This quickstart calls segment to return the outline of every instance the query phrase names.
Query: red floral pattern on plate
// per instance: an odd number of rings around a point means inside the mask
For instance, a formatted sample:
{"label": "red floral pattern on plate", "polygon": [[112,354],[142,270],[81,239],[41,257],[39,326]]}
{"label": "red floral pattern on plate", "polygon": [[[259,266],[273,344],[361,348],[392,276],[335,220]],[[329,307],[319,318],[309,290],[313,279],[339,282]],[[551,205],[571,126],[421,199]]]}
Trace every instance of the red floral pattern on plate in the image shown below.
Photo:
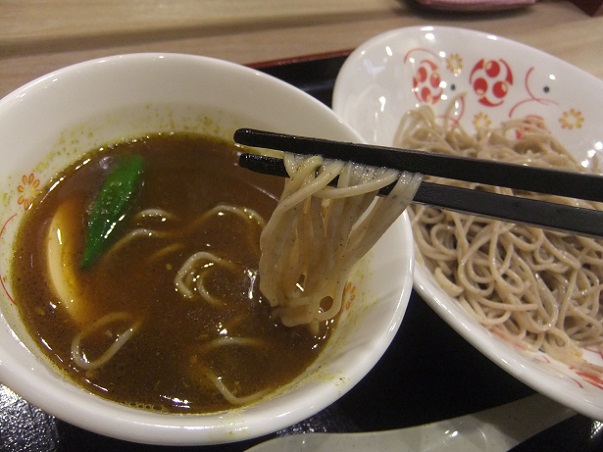
{"label": "red floral pattern on plate", "polygon": [[[11,200],[15,202],[14,208],[13,212],[9,213],[8,217],[2,224],[0,231],[0,245],[4,243],[4,238],[7,228],[19,215],[30,208],[34,200],[40,192],[40,188],[41,182],[34,172],[21,175],[20,181],[17,185],[13,196]],[[5,268],[0,268],[0,284],[3,290],[11,301],[15,303],[14,299],[8,289],[7,282],[7,272]]]}
{"label": "red floral pattern on plate", "polygon": [[17,190],[19,194],[17,201],[19,205],[21,205],[26,211],[30,207],[32,202],[39,193],[40,180],[36,177],[33,172],[27,175],[23,175],[21,178],[21,184],[17,186]]}
{"label": "red floral pattern on plate", "polygon": [[[439,102],[448,100],[455,95],[459,85],[465,85],[469,88],[465,95],[470,97],[485,109],[504,108],[509,119],[523,117],[542,118],[542,116],[528,111],[525,106],[534,103],[545,107],[559,109],[558,118],[561,128],[568,130],[579,130],[585,120],[583,113],[570,105],[561,110],[558,102],[551,98],[550,87],[542,83],[542,79],[535,79],[537,68],[532,66],[523,73],[514,69],[508,61],[495,55],[485,56],[477,60],[468,72],[464,70],[464,61],[468,61],[470,57],[463,57],[462,51],[438,54],[424,47],[417,47],[409,50],[404,57],[404,63],[413,66],[412,90],[419,103],[434,105]],[[476,129],[492,126],[491,116],[484,110],[474,114],[472,123]],[[519,96],[519,100],[507,101],[512,91]],[[461,120],[464,111],[455,112],[457,122]],[[523,84],[514,83],[518,79],[523,79]]]}

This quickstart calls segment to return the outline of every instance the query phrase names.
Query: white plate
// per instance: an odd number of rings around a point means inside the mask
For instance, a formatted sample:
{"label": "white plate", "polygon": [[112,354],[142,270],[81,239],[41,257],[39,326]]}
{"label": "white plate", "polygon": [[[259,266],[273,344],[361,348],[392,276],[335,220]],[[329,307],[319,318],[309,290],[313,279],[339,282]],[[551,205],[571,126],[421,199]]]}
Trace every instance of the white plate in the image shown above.
{"label": "white plate", "polygon": [[[449,100],[459,93],[466,93],[464,107],[458,111],[459,122],[472,133],[476,120],[496,124],[507,119],[533,115],[543,118],[551,132],[581,161],[588,166],[595,156],[600,160],[603,153],[603,117],[600,112],[603,101],[603,81],[543,52],[497,36],[462,29],[429,26],[405,28],[391,31],[373,38],[354,51],[342,67],[334,88],[333,105],[334,111],[369,143],[391,145],[395,130],[404,112],[428,102],[441,115]],[[491,333],[475,321],[450,297],[439,287],[428,270],[417,262],[415,273],[415,288],[437,313],[475,347],[505,370],[534,389],[589,417],[603,420],[603,374],[578,372],[543,353],[526,351],[521,344],[512,344]],[[585,350],[585,359],[602,365],[602,356]]]}

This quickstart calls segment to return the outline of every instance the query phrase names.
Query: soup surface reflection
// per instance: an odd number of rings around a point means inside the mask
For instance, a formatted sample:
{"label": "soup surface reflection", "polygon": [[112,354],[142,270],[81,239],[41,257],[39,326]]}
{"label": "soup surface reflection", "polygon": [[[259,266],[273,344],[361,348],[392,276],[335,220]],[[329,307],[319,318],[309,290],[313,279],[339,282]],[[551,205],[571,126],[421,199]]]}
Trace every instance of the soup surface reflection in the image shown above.
{"label": "soup surface reflection", "polygon": [[[85,389],[111,400],[149,410],[186,413],[207,413],[250,403],[298,376],[316,357],[328,337],[329,328],[319,337],[312,336],[306,327],[287,328],[271,317],[271,308],[259,291],[258,277],[259,239],[263,219],[268,220],[283,186],[281,179],[249,173],[236,165],[238,150],[227,143],[198,135],[166,134],[149,136],[97,150],[56,177],[26,215],[18,235],[12,272],[14,295],[32,337],[55,365]],[[132,154],[143,157],[142,176],[125,218],[110,236],[109,244],[96,261],[83,269],[81,264],[92,204],[120,156]]]}

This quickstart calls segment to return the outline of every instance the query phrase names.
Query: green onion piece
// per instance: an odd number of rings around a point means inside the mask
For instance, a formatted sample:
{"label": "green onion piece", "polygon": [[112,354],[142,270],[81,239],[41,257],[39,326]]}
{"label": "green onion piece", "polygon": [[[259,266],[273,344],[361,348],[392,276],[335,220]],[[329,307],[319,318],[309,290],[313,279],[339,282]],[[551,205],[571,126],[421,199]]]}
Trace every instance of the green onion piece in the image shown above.
{"label": "green onion piece", "polygon": [[126,216],[131,200],[139,189],[143,166],[143,158],[139,155],[123,155],[118,157],[114,169],[106,178],[97,197],[92,204],[88,224],[86,243],[83,258],[81,262],[81,268],[87,268],[95,262],[106,248],[113,233],[118,225]]}

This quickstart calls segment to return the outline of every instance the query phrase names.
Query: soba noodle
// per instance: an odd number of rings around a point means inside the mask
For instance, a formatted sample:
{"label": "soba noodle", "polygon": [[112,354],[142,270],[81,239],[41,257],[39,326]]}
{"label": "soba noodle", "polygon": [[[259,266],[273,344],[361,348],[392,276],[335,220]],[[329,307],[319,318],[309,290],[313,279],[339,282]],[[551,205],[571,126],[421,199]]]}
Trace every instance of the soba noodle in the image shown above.
{"label": "soba noodle", "polygon": [[[579,347],[597,346],[601,349],[603,342],[603,315],[600,304],[603,281],[603,241],[521,225],[517,225],[414,205],[410,210],[416,244],[420,256],[444,291],[458,300],[465,309],[482,324],[498,334],[517,344],[527,344],[571,365],[581,366]],[[421,107],[404,115],[395,138],[395,146],[523,164],[586,171],[550,134],[543,123],[534,119],[510,120],[491,130],[481,130],[473,137],[453,120],[451,110],[445,115],[443,124],[439,123],[430,107]],[[446,183],[500,193],[509,194],[601,210],[603,206],[596,203],[553,196],[515,191],[504,188],[450,181],[438,180]]]}
{"label": "soba noodle", "polygon": [[[126,312],[112,312],[102,317],[91,324],[77,334],[73,339],[71,349],[71,356],[75,364],[80,368],[86,370],[94,370],[100,368],[115,356],[119,351],[129,340],[139,327],[142,321],[133,319],[132,315]],[[85,349],[82,345],[83,340],[88,336],[101,330],[104,329],[106,334],[111,337],[111,342],[106,351],[96,358],[92,359],[86,354]],[[124,332],[113,331],[116,327],[121,327]],[[122,323],[128,326],[123,328]]]}
{"label": "soba noodle", "polygon": [[[305,324],[317,332],[319,323],[333,318],[341,309],[343,292],[347,277],[354,264],[369,251],[378,239],[410,203],[421,181],[421,176],[382,168],[375,168],[337,161],[325,161],[317,156],[307,158],[285,154],[285,163],[289,176],[278,205],[262,233],[260,240],[261,255],[259,267],[261,291],[274,308],[274,312],[286,326]],[[386,198],[375,198],[379,189],[395,182],[395,187]],[[336,177],[337,187],[328,186]]]}

